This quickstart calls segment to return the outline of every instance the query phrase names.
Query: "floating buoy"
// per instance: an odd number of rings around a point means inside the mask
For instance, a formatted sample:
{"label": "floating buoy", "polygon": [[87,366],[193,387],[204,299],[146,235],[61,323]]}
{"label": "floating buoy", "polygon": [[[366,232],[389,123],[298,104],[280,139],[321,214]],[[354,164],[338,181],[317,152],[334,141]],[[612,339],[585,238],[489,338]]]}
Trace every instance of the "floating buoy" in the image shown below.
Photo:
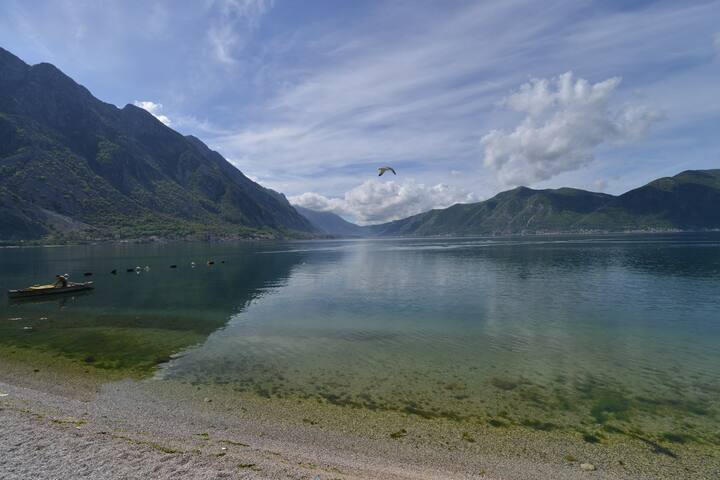
{"label": "floating buoy", "polygon": [[195,268],[196,265],[195,262],[191,262],[191,267],[194,268]]}
{"label": "floating buoy", "polygon": [[177,268],[177,265],[173,264],[174,265],[170,265],[171,270],[172,269]]}
{"label": "floating buoy", "polygon": [[117,273],[117,270],[115,269],[113,269],[110,273],[114,275],[118,274]]}
{"label": "floating buoy", "polygon": [[91,276],[94,274],[91,272],[86,272],[85,271],[84,276]]}

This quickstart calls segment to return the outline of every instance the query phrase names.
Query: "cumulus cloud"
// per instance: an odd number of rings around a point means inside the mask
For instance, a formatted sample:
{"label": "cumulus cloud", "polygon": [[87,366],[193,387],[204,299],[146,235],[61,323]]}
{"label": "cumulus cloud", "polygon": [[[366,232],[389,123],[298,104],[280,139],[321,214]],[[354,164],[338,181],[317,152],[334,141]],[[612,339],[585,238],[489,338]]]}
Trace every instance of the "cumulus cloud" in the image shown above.
{"label": "cumulus cloud", "polygon": [[400,219],[435,208],[445,208],[457,203],[465,203],[479,200],[473,193],[444,184],[429,186],[409,180],[404,182],[369,180],[346,192],[342,198],[330,198],[313,191],[289,198],[291,203],[314,210],[331,212],[354,219],[359,224],[375,224]]}
{"label": "cumulus cloud", "polygon": [[593,160],[593,150],[603,144],[627,142],[641,137],[661,115],[656,111],[643,105],[628,105],[614,106],[611,100],[621,81],[618,76],[593,84],[582,78],[575,79],[572,71],[550,79],[534,79],[525,84],[503,101],[503,106],[526,115],[514,131],[493,130],[481,138],[481,143],[484,148],[484,165],[496,172],[501,182],[508,185],[528,184],[548,179],[558,174],[580,168]]}
{"label": "cumulus cloud", "polygon": [[154,116],[164,124],[170,126],[172,122],[167,116],[160,113],[164,105],[150,101],[137,101],[137,100],[133,102],[135,106],[142,108],[146,110]]}

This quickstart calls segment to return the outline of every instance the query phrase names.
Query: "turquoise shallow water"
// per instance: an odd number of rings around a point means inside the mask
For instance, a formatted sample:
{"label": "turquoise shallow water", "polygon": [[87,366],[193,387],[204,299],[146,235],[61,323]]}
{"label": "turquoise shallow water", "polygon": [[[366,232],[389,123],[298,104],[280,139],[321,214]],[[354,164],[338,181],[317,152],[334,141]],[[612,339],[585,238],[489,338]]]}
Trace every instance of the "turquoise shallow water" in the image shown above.
{"label": "turquoise shallow water", "polygon": [[[197,384],[222,384],[251,394],[309,399],[357,408],[400,411],[424,417],[486,423],[498,427],[521,425],[539,430],[577,430],[590,442],[610,441],[617,435],[628,435],[663,444],[694,442],[720,446],[720,233],[629,236],[364,240],[241,244],[192,244],[0,249],[0,287],[7,288],[43,281],[57,272],[92,272],[98,290],[88,295],[39,303],[10,303],[0,306],[0,333],[7,332],[5,342],[81,358],[93,347],[73,339],[114,334],[120,327],[124,335],[176,337],[180,356],[168,360],[166,348],[156,353],[162,363],[155,377]],[[110,347],[134,357],[141,347],[133,340]],[[31,320],[37,331],[22,337],[17,329]],[[139,274],[125,272],[136,265],[151,267]],[[143,356],[152,358],[152,345],[142,345]]]}

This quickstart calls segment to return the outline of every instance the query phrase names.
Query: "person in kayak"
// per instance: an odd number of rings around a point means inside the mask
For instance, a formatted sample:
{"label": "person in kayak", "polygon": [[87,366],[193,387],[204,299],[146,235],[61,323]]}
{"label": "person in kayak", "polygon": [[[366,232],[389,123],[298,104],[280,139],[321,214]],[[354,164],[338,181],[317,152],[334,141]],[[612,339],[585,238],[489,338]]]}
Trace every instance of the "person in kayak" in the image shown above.
{"label": "person in kayak", "polygon": [[57,288],[64,288],[68,286],[68,282],[65,276],[59,274],[57,275],[56,276],[56,281],[53,285]]}

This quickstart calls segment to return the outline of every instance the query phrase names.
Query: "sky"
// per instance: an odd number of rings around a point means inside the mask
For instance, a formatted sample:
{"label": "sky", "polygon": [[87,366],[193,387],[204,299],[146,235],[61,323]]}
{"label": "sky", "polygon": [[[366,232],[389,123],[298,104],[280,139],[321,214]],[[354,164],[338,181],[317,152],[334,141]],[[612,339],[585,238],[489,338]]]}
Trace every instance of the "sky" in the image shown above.
{"label": "sky", "polygon": [[[119,106],[138,104],[179,132],[199,137],[255,181],[286,194],[293,204],[335,213],[361,224],[378,223],[461,202],[479,201],[519,185],[540,188],[574,187],[617,194],[686,169],[720,168],[720,1],[460,1],[212,0],[180,1],[0,0],[0,45],[29,63],[51,62],[102,100]],[[378,166],[392,165],[398,173],[376,176]]]}

